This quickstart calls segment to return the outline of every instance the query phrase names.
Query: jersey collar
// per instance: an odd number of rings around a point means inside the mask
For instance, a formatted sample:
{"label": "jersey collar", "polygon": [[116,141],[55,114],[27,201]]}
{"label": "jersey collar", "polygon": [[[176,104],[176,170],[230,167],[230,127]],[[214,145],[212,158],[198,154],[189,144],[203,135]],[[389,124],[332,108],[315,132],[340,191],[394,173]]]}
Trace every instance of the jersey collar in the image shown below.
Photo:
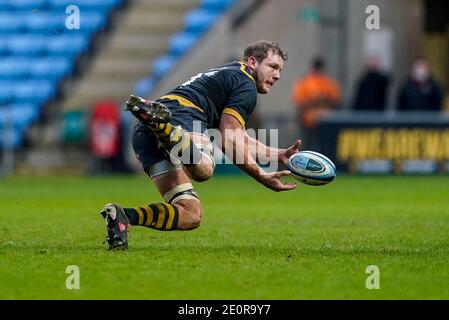
{"label": "jersey collar", "polygon": [[254,82],[255,82],[254,77],[252,75],[252,70],[244,63],[240,61],[237,62],[239,63],[241,67],[240,68],[241,71],[246,75]]}

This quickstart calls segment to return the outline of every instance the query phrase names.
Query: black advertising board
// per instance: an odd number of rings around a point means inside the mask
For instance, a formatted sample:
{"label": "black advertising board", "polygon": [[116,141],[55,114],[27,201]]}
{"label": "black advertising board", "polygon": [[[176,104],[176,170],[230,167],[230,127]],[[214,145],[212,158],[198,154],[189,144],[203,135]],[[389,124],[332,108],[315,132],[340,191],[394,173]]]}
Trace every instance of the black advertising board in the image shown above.
{"label": "black advertising board", "polygon": [[440,113],[389,114],[371,113],[339,113],[322,120],[319,125],[318,130],[320,145],[317,147],[318,151],[326,155],[334,161],[339,171],[345,171],[351,173],[425,173],[432,174],[449,172],[449,115]]}

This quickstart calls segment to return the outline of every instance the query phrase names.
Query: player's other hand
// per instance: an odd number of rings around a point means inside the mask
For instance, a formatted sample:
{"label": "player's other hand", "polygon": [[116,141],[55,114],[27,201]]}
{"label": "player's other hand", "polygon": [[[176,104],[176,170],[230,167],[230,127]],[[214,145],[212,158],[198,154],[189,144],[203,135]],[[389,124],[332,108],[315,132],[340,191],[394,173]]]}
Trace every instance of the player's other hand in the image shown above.
{"label": "player's other hand", "polygon": [[292,173],[291,172],[287,170],[283,170],[285,171],[281,171],[272,173],[264,173],[264,174],[260,176],[259,181],[261,183],[268,188],[276,192],[286,191],[293,190],[296,188],[296,183],[285,183],[281,181],[281,177],[288,176]]}
{"label": "player's other hand", "polygon": [[301,144],[301,140],[297,140],[294,145],[287,149],[280,149],[279,155],[278,157],[280,162],[286,164],[288,163],[288,159],[294,154],[298,152]]}

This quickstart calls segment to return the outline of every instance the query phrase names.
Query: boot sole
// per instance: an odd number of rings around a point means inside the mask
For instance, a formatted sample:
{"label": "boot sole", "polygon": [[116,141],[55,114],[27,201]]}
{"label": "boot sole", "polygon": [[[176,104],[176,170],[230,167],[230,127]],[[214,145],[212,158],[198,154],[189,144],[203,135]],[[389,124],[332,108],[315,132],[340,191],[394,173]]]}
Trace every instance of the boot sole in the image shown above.
{"label": "boot sole", "polygon": [[157,102],[151,101],[147,101],[139,97],[131,95],[131,96],[126,103],[126,110],[131,112],[138,119],[145,124],[161,124],[170,122],[172,119],[172,115],[170,111],[164,104]]}

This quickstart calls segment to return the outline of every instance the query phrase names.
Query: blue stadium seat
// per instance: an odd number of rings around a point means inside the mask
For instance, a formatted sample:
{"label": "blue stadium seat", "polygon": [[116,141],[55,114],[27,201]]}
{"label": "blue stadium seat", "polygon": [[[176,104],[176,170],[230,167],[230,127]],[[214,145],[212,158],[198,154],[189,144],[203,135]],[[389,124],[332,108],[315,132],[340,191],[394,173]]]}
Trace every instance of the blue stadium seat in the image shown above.
{"label": "blue stadium seat", "polygon": [[6,137],[5,138],[6,133],[4,130],[0,130],[0,138],[1,136],[0,142],[0,146],[3,150],[4,149],[6,148],[5,143],[6,138],[7,139],[11,141],[8,144],[8,149],[16,149],[20,148],[23,144],[24,136],[24,130],[20,128],[16,128],[10,132],[10,136]]}
{"label": "blue stadium seat", "polygon": [[200,38],[198,34],[196,33],[181,32],[176,34],[170,39],[169,48],[169,53],[174,54],[172,55],[178,56],[182,55],[192,48],[199,39]]}
{"label": "blue stadium seat", "polygon": [[206,10],[220,12],[227,9],[236,2],[234,1],[236,0],[202,0],[201,3],[201,7]]}
{"label": "blue stadium seat", "polygon": [[39,10],[45,9],[47,5],[48,1],[49,0],[1,0],[2,2],[6,2],[8,3],[11,10],[20,10],[24,11]]}
{"label": "blue stadium seat", "polygon": [[153,64],[153,75],[156,79],[157,80],[172,70],[175,66],[178,59],[176,57],[169,55],[165,55],[156,59]]}
{"label": "blue stadium seat", "polygon": [[49,13],[44,13],[38,12],[40,13],[32,14],[25,20],[25,27],[28,32],[33,33],[39,33],[50,34],[54,35],[63,32],[65,28],[65,20],[67,16],[63,13],[59,14]]}
{"label": "blue stadium seat", "polygon": [[0,57],[8,55],[8,45],[10,36],[8,35],[4,35],[0,34]]}
{"label": "blue stadium seat", "polygon": [[0,34],[5,34],[9,35],[17,33],[23,31],[24,27],[24,19],[21,17],[24,15],[16,15],[16,16],[8,12],[0,12]]}
{"label": "blue stadium seat", "polygon": [[12,55],[21,56],[35,56],[43,54],[45,50],[45,38],[40,35],[21,35],[17,37],[11,37],[8,42],[8,47],[9,51]]}
{"label": "blue stadium seat", "polygon": [[5,104],[12,100],[13,96],[14,84],[15,83],[9,80],[0,80],[0,104]]}
{"label": "blue stadium seat", "polygon": [[68,16],[64,12],[60,13],[53,13],[42,13],[30,15],[25,21],[25,27],[28,32],[35,33],[41,33],[55,35],[64,33],[68,34],[77,33],[91,33],[99,30],[106,25],[106,17],[104,14],[97,12],[83,12],[80,16],[80,29],[70,29],[66,27],[66,21]]}
{"label": "blue stadium seat", "polygon": [[27,103],[22,104],[14,104],[10,105],[12,112],[12,118],[14,119],[14,123],[16,127],[25,128],[32,124],[33,122],[37,120],[40,113],[39,105]]}
{"label": "blue stadium seat", "polygon": [[145,77],[138,81],[134,89],[134,94],[138,96],[145,96],[147,95],[154,89],[156,82],[152,77]]}
{"label": "blue stadium seat", "polygon": [[217,13],[202,9],[194,9],[189,12],[186,16],[184,20],[185,30],[188,32],[202,33],[209,28],[216,22],[220,15]]}
{"label": "blue stadium seat", "polygon": [[[16,130],[14,132],[14,147],[20,146],[23,141],[24,131],[39,115],[42,106],[55,96],[59,82],[73,71],[75,58],[86,51],[89,47],[92,34],[106,26],[108,17],[110,11],[121,4],[123,0],[0,0],[0,128],[5,117],[4,104],[12,107],[12,113]],[[70,12],[66,12],[66,8],[71,5],[77,5],[80,10],[80,30],[71,30],[65,26]],[[2,135],[0,131],[0,141]]]}
{"label": "blue stadium seat", "polygon": [[0,60],[0,79],[13,80],[26,78],[29,74],[31,64],[29,58],[21,57],[9,57]]}
{"label": "blue stadium seat", "polygon": [[62,80],[61,79],[66,76],[69,75],[72,70],[73,65],[70,60],[62,57],[52,57],[50,58],[44,58],[36,60],[30,67],[30,72],[31,76],[35,79],[46,79],[56,81]]}
{"label": "blue stadium seat", "polygon": [[23,103],[28,102],[36,104],[41,104],[47,101],[53,97],[55,92],[55,88],[50,81],[30,81],[20,82],[16,83],[14,90],[14,101]]}
{"label": "blue stadium seat", "polygon": [[51,7],[55,10],[65,10],[68,6],[73,5],[78,6],[80,10],[103,11],[105,12],[110,10],[117,6],[121,3],[121,0],[49,0]]}
{"label": "blue stadium seat", "polygon": [[6,1],[0,1],[0,13],[9,11],[12,9],[9,7],[9,3]]}
{"label": "blue stadium seat", "polygon": [[79,54],[85,51],[88,47],[88,38],[82,34],[73,34],[69,35],[64,35],[53,37],[48,38],[47,43],[47,50],[49,55],[63,56],[74,56]]}
{"label": "blue stadium seat", "polygon": [[4,107],[0,107],[0,129],[3,129],[7,126],[11,126],[11,123],[15,129],[23,129],[31,124],[38,118],[40,110],[37,105],[26,103],[24,104],[11,104]]}
{"label": "blue stadium seat", "polygon": [[106,22],[106,16],[103,14],[95,12],[90,12],[92,13],[85,13],[81,15],[80,20],[80,31],[83,32],[88,32],[88,33],[100,30],[101,28],[105,26]]}

